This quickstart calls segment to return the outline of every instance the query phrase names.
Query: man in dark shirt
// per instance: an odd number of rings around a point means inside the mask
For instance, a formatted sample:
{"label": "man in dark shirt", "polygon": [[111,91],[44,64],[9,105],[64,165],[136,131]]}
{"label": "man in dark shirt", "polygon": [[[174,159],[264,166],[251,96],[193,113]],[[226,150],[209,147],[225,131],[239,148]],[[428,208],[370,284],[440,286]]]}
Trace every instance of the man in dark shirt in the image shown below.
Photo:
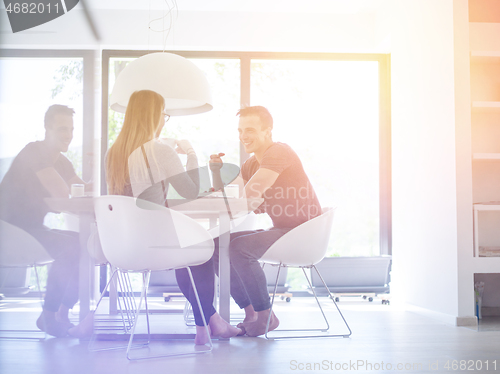
{"label": "man in dark shirt", "polygon": [[45,140],[28,143],[13,161],[11,166],[0,184],[0,219],[17,226],[29,233],[39,241],[54,260],[49,271],[43,310],[37,321],[37,326],[48,334],[59,337],[66,336],[69,329],[76,329],[69,321],[68,312],[78,300],[78,279],[79,239],[77,232],[49,229],[43,225],[44,217],[50,210],[43,199],[47,197],[69,197],[71,184],[85,184],[77,175],[71,163],[61,152],[66,152],[73,137],[73,109],[60,105],[51,105],[45,115]]}
{"label": "man in dark shirt", "polygon": [[[232,233],[230,239],[231,281],[231,294],[238,305],[245,310],[246,315],[242,324],[238,325],[250,336],[256,336],[264,334],[270,310],[270,302],[265,275],[258,261],[276,240],[295,227],[321,214],[321,206],[297,155],[288,145],[272,141],[273,118],[265,107],[256,106],[242,109],[237,113],[239,117],[239,139],[243,143],[246,153],[254,153],[242,166],[241,175],[244,185],[244,195],[248,198],[264,198],[264,203],[254,212],[269,214],[273,222],[273,227],[266,230],[247,231]],[[279,326],[279,319],[272,313],[269,330],[274,330]],[[220,157],[213,155],[211,162],[221,162]],[[218,239],[215,245],[218,249]]]}

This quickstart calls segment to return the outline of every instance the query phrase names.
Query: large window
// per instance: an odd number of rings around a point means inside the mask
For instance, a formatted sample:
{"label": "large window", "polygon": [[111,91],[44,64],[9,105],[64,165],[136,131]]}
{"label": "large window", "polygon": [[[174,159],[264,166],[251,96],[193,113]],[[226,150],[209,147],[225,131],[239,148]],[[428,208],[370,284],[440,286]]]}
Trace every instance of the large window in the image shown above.
{"label": "large window", "polygon": [[290,145],[298,154],[322,205],[336,207],[335,217],[329,249],[327,255],[358,256],[371,256],[380,254],[379,235],[379,83],[377,61],[318,61],[296,60],[255,60],[251,64],[251,105],[263,105],[269,109],[274,119],[273,139]]}
{"label": "large window", "polygon": [[[91,75],[94,62],[89,51],[36,51],[2,50],[0,60],[0,142],[0,180],[3,178],[14,158],[24,146],[30,142],[43,140],[45,136],[44,115],[50,105],[57,104],[67,105],[75,110],[73,139],[65,155],[72,163],[78,175],[86,180],[91,179],[93,167],[92,160],[93,144],[93,116],[88,109],[93,109],[92,91],[89,87],[89,82],[93,82]],[[64,219],[62,215],[48,214],[45,220],[47,226],[55,228],[64,228]],[[86,61],[87,71],[86,81],[84,77],[84,61]],[[86,134],[84,134],[84,124],[86,124]],[[84,90],[88,95],[85,100]]]}
{"label": "large window", "polygon": [[[171,118],[162,135],[167,137],[188,138],[196,148],[201,165],[211,153],[222,152],[227,153],[226,162],[241,164],[247,157],[238,142],[236,111],[243,105],[263,105],[269,109],[274,119],[273,140],[289,144],[298,154],[323,206],[337,207],[328,256],[370,256],[391,253],[390,226],[390,142],[389,96],[388,55],[315,54],[295,53],[173,52],[190,59],[204,71],[211,86],[214,98],[214,111],[198,115]],[[146,53],[137,51],[103,51],[103,81],[109,85],[103,89],[109,94],[119,71],[131,60]],[[103,112],[109,121],[109,127],[104,129],[103,154],[117,136],[124,116],[109,109],[106,97],[103,103]],[[260,224],[271,223],[264,218]]]}
{"label": "large window", "polygon": [[[0,51],[0,182],[8,170],[14,158],[28,143],[43,140],[45,136],[44,115],[50,105],[57,104],[67,105],[75,110],[73,139],[65,155],[72,163],[77,174],[85,180],[90,180],[93,173],[94,111],[93,68],[95,62],[93,52],[89,51],[33,50],[4,50]],[[66,215],[50,213],[45,217],[45,225],[54,228],[68,228],[69,223]],[[47,277],[46,269],[41,268],[42,285]],[[29,284],[36,284],[33,272]]]}
{"label": "large window", "polygon": [[0,150],[1,170],[0,179],[4,175],[13,159],[26,144],[30,142],[44,139],[44,115],[49,106],[55,104],[67,105],[75,110],[74,121],[74,137],[66,155],[74,165],[78,175],[82,176],[82,145],[83,133],[82,129],[83,97],[83,58],[0,58],[0,65],[0,123]]}
{"label": "large window", "polygon": [[[190,58],[205,74],[212,90],[213,102],[213,110],[199,115],[181,116],[172,116],[163,129],[161,137],[181,139],[189,139],[198,154],[200,164],[208,161],[210,154],[222,152],[226,154],[224,161],[239,165],[239,139],[234,136],[234,127],[235,115],[240,102],[240,65],[238,59],[212,59]],[[112,145],[116,138],[123,123],[124,114],[108,109],[108,146]],[[108,94],[110,95],[116,78],[121,70],[134,58],[121,57],[119,58],[111,58],[109,62],[109,79]]]}

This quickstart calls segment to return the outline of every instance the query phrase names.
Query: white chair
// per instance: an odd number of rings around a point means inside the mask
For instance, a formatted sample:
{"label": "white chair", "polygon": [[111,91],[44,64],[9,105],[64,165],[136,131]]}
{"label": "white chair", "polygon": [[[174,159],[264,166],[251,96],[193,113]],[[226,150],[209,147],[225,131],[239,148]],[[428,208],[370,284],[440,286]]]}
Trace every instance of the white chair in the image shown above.
{"label": "white chair", "polygon": [[[103,196],[95,199],[95,213],[101,243],[104,255],[112,266],[120,272],[138,272],[143,274],[143,286],[139,303],[137,308],[126,355],[129,360],[164,357],[207,352],[212,351],[212,342],[209,338],[209,348],[204,350],[197,349],[188,352],[174,353],[145,357],[131,357],[130,353],[143,299],[145,299],[148,334],[148,341],[145,345],[149,344],[150,338],[149,318],[146,295],[151,271],[187,268],[200,310],[202,310],[195,284],[189,266],[199,265],[209,260],[213,254],[214,246],[212,238],[202,226],[190,218],[180,213],[159,205],[142,200],[124,196]],[[203,320],[208,337],[209,335],[207,322],[202,314]]]}
{"label": "white chair", "polygon": [[[300,329],[274,330],[271,337],[269,334],[270,313],[266,327],[265,338],[270,339],[301,338],[322,337],[349,337],[352,332],[315,265],[323,259],[326,253],[330,236],[335,210],[332,208],[324,208],[321,215],[306,222],[291,230],[276,241],[268,250],[260,260],[261,262],[279,266],[271,304],[271,313],[273,306],[281,267],[291,267],[302,268],[304,274],[313,293],[326,323],[326,327],[319,329]],[[307,275],[305,269],[314,269],[323,282],[329,296],[332,300],[344,323],[349,333],[339,334],[323,334],[290,336],[288,335],[276,336],[275,333],[281,331],[295,332],[302,331],[318,331],[327,332],[330,327],[327,319],[316,294]]]}
{"label": "white chair", "polygon": [[[125,334],[132,328],[137,306],[133,292],[130,278],[128,273],[116,273],[116,277],[110,277],[110,281],[104,289],[97,303],[93,312],[94,316],[94,330],[123,330]],[[90,234],[87,243],[87,249],[91,257],[94,261],[94,266],[103,266],[108,267],[109,263],[104,254],[101,245],[96,223],[91,224]],[[110,290],[110,297],[116,297],[116,302],[120,316],[118,319],[107,316],[103,318],[95,318],[99,306],[107,290],[110,285],[115,290],[112,296]],[[93,350],[93,339],[95,334],[94,333],[88,346],[90,351],[108,350],[110,348]],[[110,265],[110,270],[112,274],[116,271]],[[119,326],[120,321],[122,326]]]}
{"label": "white chair", "polygon": [[[16,226],[2,220],[0,220],[0,267],[5,268],[21,268],[28,267],[34,269],[41,302],[43,306],[42,294],[37,267],[49,264],[54,261],[50,256],[42,245],[32,236],[27,232]],[[42,333],[38,330],[2,330],[0,331],[9,334],[34,333]],[[46,334],[44,333],[43,338],[37,337],[0,337],[3,339],[24,339],[39,340],[45,338]]]}

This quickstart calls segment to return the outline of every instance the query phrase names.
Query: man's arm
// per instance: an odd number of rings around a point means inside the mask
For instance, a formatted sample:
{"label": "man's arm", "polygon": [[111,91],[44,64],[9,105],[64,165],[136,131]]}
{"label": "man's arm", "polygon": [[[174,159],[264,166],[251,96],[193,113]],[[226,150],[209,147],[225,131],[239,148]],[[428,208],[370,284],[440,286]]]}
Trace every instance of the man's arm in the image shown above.
{"label": "man's arm", "polygon": [[[261,198],[266,190],[270,188],[275,182],[279,175],[279,173],[265,168],[260,168],[250,179],[248,182],[244,179],[241,173],[238,176],[231,184],[238,184],[240,187],[240,196],[243,196],[245,198]],[[220,153],[218,154],[214,154],[210,156],[210,163],[222,163],[221,157],[224,156],[224,153]]]}
{"label": "man's arm", "polygon": [[48,167],[35,172],[40,181],[44,188],[45,187],[52,197],[61,197],[68,198],[70,192],[69,187],[61,176],[54,167]]}
{"label": "man's arm", "polygon": [[260,198],[264,195],[265,191],[273,185],[277,179],[280,174],[269,169],[264,168],[260,168],[251,178],[245,186],[244,191],[244,196],[247,198]]}

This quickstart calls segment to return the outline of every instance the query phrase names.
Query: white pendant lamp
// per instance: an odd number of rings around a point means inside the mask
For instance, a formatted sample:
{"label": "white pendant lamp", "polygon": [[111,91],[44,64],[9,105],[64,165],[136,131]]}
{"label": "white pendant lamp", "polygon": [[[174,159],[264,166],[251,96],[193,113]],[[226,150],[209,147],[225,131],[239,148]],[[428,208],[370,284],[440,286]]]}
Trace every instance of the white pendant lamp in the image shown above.
{"label": "white pendant lamp", "polygon": [[193,63],[185,58],[171,53],[160,52],[145,55],[129,63],[118,76],[110,97],[110,108],[118,112],[125,113],[130,96],[133,92],[141,90],[150,90],[161,94],[165,100],[165,112],[171,116],[177,116],[203,113],[213,109],[210,87],[204,73]]}

